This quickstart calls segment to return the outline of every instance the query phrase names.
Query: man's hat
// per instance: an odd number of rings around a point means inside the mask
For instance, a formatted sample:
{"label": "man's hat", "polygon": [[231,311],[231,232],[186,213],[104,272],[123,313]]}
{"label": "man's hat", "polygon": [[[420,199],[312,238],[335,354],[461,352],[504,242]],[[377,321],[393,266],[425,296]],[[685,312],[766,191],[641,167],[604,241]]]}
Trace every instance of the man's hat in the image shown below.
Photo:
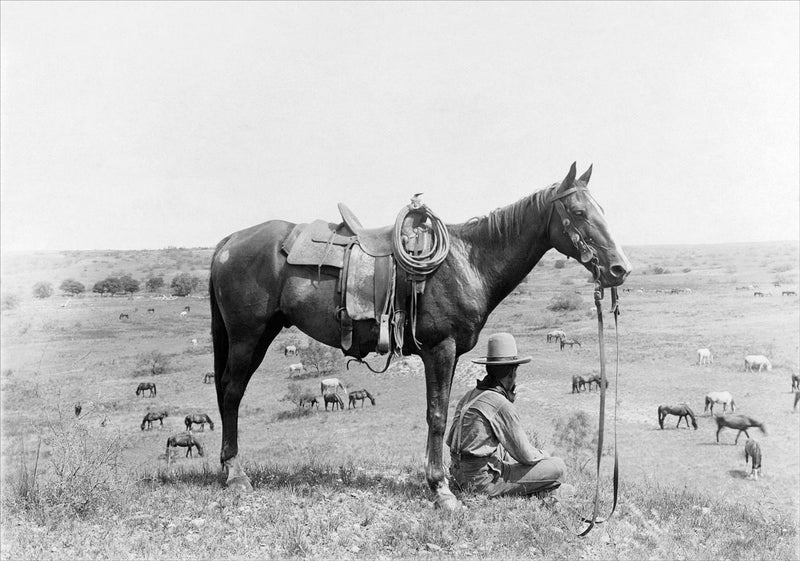
{"label": "man's hat", "polygon": [[488,341],[487,350],[487,356],[472,360],[473,363],[491,365],[513,365],[526,363],[532,360],[532,356],[522,357],[518,357],[517,345],[515,339],[511,333],[498,333],[490,336]]}

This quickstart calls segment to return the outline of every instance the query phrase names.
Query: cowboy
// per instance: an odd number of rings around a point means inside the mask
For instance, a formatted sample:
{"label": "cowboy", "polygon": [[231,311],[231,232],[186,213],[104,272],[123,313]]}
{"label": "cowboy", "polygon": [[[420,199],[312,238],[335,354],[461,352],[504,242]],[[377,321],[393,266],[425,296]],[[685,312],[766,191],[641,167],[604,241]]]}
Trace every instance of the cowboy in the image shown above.
{"label": "cowboy", "polygon": [[532,357],[518,357],[516,341],[510,333],[499,333],[491,336],[488,341],[487,356],[472,362],[486,365],[487,376],[459,401],[447,440],[451,453],[451,474],[457,484],[464,490],[469,489],[494,497],[515,495],[544,497],[552,495],[561,485],[566,468],[563,460],[536,448],[529,442],[514,404],[518,365],[530,362]]}

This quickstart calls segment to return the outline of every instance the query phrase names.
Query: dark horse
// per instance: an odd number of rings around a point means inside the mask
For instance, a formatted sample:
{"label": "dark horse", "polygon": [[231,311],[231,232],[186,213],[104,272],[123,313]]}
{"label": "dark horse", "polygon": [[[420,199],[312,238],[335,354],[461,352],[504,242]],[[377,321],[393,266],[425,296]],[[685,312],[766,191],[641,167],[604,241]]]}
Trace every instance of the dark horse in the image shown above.
{"label": "dark horse", "polygon": [[364,400],[369,399],[372,405],[375,406],[375,400],[373,396],[365,389],[355,391],[351,392],[348,395],[349,402],[348,409],[351,407],[355,407],[355,402],[360,399],[362,407],[364,406]]}
{"label": "dark horse", "polygon": [[747,438],[750,438],[747,429],[756,427],[760,429],[763,434],[766,434],[765,424],[747,416],[738,414],[730,414],[714,417],[718,427],[716,434],[716,442],[719,443],[719,434],[722,429],[727,427],[738,430],[735,440],[736,445],[739,437],[743,431]]}
{"label": "dark horse", "polygon": [[[473,349],[490,313],[530,272],[548,250],[554,248],[566,256],[580,260],[603,288],[621,285],[632,267],[610,232],[603,211],[587,190],[591,167],[578,179],[574,163],[563,181],[465,223],[446,226],[450,239],[449,253],[439,267],[428,277],[423,294],[417,296],[416,346],[408,321],[402,353],[419,355],[425,367],[427,416],[426,478],[438,506],[453,510],[460,505],[447,484],[443,461],[443,443],[452,381],[458,358]],[[223,426],[221,461],[227,472],[227,485],[251,491],[252,487],[239,459],[238,438],[239,405],[252,374],[260,365],[270,344],[283,328],[294,326],[313,338],[332,347],[341,348],[340,324],[336,317],[338,272],[321,268],[289,265],[280,247],[296,224],[274,219],[227,236],[216,247],[211,264],[209,286],[217,398]],[[374,320],[353,321],[353,344],[346,354],[363,357],[376,349],[380,328]],[[406,273],[398,267],[398,286],[405,286]]]}
{"label": "dark horse", "polygon": [[149,397],[155,397],[157,394],[156,386],[155,383],[148,382],[144,382],[139,384],[136,390],[136,394],[137,396],[141,395],[144,396],[144,392],[149,390]]}
{"label": "dark horse", "polygon": [[[332,405],[331,408],[332,411],[336,410],[337,405],[342,411],[344,409],[344,405],[343,401],[339,395],[335,393],[326,393],[323,398],[325,406],[325,410],[327,411],[329,402]],[[224,432],[224,425],[223,430]]]}
{"label": "dark horse", "polygon": [[183,433],[181,434],[173,435],[168,438],[166,445],[166,456],[168,463],[170,459],[170,447],[187,447],[186,457],[193,457],[192,449],[196,446],[199,456],[204,456],[204,451],[200,443],[190,434]]}
{"label": "dark horse", "polygon": [[145,415],[141,424],[141,430],[145,430],[146,427],[148,430],[152,429],[152,423],[157,420],[160,422],[160,426],[163,426],[163,419],[169,416],[167,411],[162,411],[160,412],[149,412]]}
{"label": "dark horse", "polygon": [[187,415],[184,420],[187,431],[191,431],[192,424],[199,424],[201,427],[201,431],[204,431],[205,422],[209,424],[211,430],[214,430],[214,423],[207,414],[203,413],[204,414],[195,414]]}
{"label": "dark horse", "polygon": [[685,419],[687,428],[689,427],[689,418],[691,418],[692,426],[696,431],[698,427],[696,420],[695,415],[687,403],[682,403],[678,405],[660,405],[658,408],[658,418],[661,430],[664,428],[664,421],[667,415],[673,415],[678,416],[678,422],[675,428],[679,428],[680,422]]}

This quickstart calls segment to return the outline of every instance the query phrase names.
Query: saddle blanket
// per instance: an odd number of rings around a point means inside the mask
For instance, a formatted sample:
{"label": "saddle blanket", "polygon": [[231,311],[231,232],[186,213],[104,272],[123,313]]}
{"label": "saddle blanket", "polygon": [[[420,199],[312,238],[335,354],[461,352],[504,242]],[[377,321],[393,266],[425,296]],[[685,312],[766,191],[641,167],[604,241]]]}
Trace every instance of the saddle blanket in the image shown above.
{"label": "saddle blanket", "polygon": [[[342,268],[344,263],[345,245],[341,245],[341,236],[333,233],[338,225],[322,220],[316,220],[308,224],[297,224],[282,244],[282,249],[287,255],[287,262],[292,265],[300,265],[327,266]],[[330,240],[333,235],[338,243],[324,243]]]}
{"label": "saddle blanket", "polygon": [[375,266],[376,258],[367,255],[358,245],[354,245],[351,252],[346,283],[346,294],[345,303],[347,312],[351,319],[356,320],[372,319],[379,318],[382,310],[375,311]]}

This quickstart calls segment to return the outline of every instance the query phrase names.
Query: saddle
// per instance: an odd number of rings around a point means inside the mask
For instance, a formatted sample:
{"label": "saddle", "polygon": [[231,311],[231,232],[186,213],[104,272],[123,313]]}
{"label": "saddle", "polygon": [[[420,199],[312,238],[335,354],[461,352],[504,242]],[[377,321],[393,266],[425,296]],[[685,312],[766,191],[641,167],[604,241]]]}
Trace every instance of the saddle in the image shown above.
{"label": "saddle", "polygon": [[341,329],[341,347],[344,352],[361,360],[359,345],[353,345],[353,321],[372,320],[378,324],[379,334],[375,352],[382,354],[390,352],[401,355],[406,324],[411,318],[412,334],[415,330],[416,298],[411,296],[411,314],[407,304],[410,296],[415,294],[424,278],[416,276],[409,282],[403,270],[398,270],[396,257],[398,252],[408,252],[407,246],[397,247],[395,240],[403,239],[400,233],[423,221],[426,209],[412,199],[412,204],[402,210],[395,225],[376,228],[364,228],[361,222],[344,203],[337,204],[343,221],[337,224],[320,220],[296,225],[283,242],[282,249],[290,265],[316,267],[320,276],[324,267],[338,276],[336,292],[340,301],[335,313]]}

